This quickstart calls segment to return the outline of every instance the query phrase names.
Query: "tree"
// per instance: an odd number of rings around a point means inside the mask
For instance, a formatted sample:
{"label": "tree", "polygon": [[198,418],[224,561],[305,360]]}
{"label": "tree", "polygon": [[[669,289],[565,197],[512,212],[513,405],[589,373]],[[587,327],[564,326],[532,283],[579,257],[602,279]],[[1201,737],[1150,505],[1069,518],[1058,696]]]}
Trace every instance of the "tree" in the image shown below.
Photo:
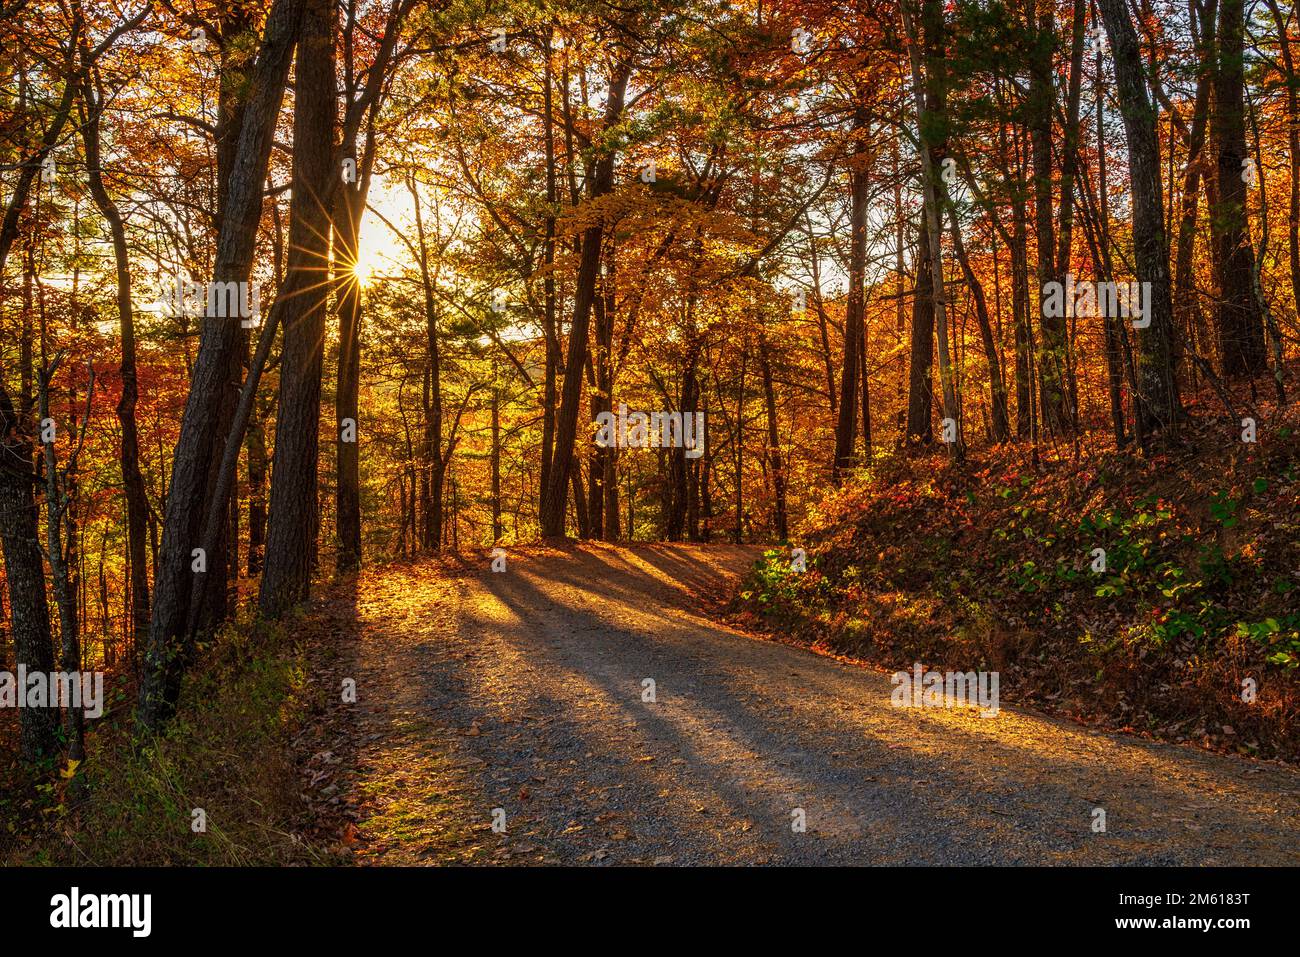
{"label": "tree", "polygon": [[[556,421],[555,443],[548,471],[548,482],[542,490],[540,522],[542,535],[552,537],[564,535],[566,504],[573,460],[584,369],[588,353],[588,333],[599,271],[604,230],[598,219],[583,231],[581,239],[581,257],[577,276],[565,369]],[[603,130],[610,131],[621,118],[631,69],[630,64],[617,56],[609,66]],[[614,144],[607,139],[593,144],[594,155],[588,177],[590,184],[588,200],[593,201],[609,193],[612,188],[615,155]]]}
{"label": "tree", "polygon": [[[51,673],[54,669],[54,658],[46,593],[46,584],[37,528],[37,507],[34,494],[37,480],[33,467],[33,450],[26,423],[21,420],[6,390],[0,383],[0,544],[3,548],[17,664],[33,672]],[[21,745],[24,757],[32,761],[55,753],[57,745],[58,708],[25,708],[20,711]]]}
{"label": "tree", "polygon": [[1220,0],[1217,37],[1218,59],[1214,87],[1213,136],[1217,149],[1218,200],[1212,212],[1212,221],[1217,228],[1217,261],[1219,269],[1220,300],[1217,317],[1218,338],[1224,373],[1231,376],[1254,375],[1266,368],[1266,354],[1262,318],[1253,287],[1254,257],[1247,220],[1247,182],[1253,162],[1246,150],[1244,96],[1244,0]]}
{"label": "tree", "polygon": [[334,148],[337,117],[334,54],[335,5],[333,0],[308,0],[303,12],[295,81],[293,183],[287,276],[277,298],[284,302],[282,361],[275,447],[273,455],[265,563],[258,608],[267,617],[276,618],[308,597],[318,522],[318,477],[320,398],[325,326],[329,298],[328,267],[333,190],[341,175]]}
{"label": "tree", "polygon": [[[190,606],[194,557],[192,551],[201,537],[202,504],[208,501],[213,465],[224,446],[221,413],[230,364],[237,361],[238,324],[224,317],[206,316],[175,456],[163,525],[161,548],[155,566],[155,596],[137,711],[140,728],[156,732],[175,710],[183,671],[192,649]],[[262,200],[262,188],[305,0],[275,0],[268,17],[244,109],[221,216],[213,282],[248,282]]]}
{"label": "tree", "polygon": [[1149,100],[1136,33],[1123,0],[1098,0],[1114,57],[1117,91],[1126,134],[1133,199],[1133,241],[1136,279],[1150,286],[1149,314],[1138,334],[1141,363],[1139,374],[1138,413],[1144,435],[1173,423],[1181,408],[1172,347],[1173,320],[1169,268],[1169,250],[1164,228],[1164,205],[1161,179],[1159,141],[1154,110]]}

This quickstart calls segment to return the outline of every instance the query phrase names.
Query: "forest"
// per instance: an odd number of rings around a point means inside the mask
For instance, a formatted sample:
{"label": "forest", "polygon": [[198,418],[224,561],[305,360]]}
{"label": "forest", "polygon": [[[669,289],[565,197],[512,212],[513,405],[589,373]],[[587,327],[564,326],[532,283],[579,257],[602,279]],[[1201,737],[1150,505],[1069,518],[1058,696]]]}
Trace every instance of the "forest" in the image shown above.
{"label": "forest", "polygon": [[[455,581],[602,590],[633,619],[669,599],[626,583],[652,574],[720,604],[727,627],[910,673],[913,662],[999,673],[1007,700],[1238,759],[1300,760],[1300,455],[1295,376],[1300,343],[1300,9],[1282,0],[15,0],[0,0],[0,774],[0,859],[76,858],[64,837],[106,828],[133,789],[159,788],[141,819],[177,822],[176,846],[102,833],[89,857],[112,864],[258,860],[256,826],[181,852],[195,834],[186,775],[220,779],[232,754],[263,752],[284,778],[248,785],[302,797],[324,843],[403,864],[396,837],[367,832],[362,806],[311,797],[345,750],[315,743],[348,680],[364,697],[368,631],[389,622],[392,652],[455,604]],[[194,731],[196,706],[232,728],[307,709],[233,745]],[[561,621],[520,595],[508,628]],[[487,836],[446,838],[464,861],[494,854]],[[475,617],[443,620],[450,642],[488,626],[482,601]],[[352,671],[319,665],[323,648],[343,648]],[[493,722],[482,715],[459,722],[477,739]]]}

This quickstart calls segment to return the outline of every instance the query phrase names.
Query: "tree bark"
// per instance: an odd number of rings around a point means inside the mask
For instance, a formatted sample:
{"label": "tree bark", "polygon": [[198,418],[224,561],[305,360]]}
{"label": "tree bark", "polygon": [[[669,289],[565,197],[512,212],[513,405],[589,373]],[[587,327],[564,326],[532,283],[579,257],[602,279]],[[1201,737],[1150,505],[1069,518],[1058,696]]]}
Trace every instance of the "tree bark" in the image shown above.
{"label": "tree bark", "polygon": [[360,221],[365,202],[364,182],[369,173],[361,173],[355,186],[344,185],[336,195],[333,235],[336,266],[344,271],[338,282],[339,342],[335,397],[335,518],[338,547],[335,569],[344,573],[357,569],[361,560],[360,466],[360,432],[359,409],[362,288],[354,271],[359,245]]}
{"label": "tree bark", "polygon": [[934,323],[933,280],[929,267],[930,251],[929,233],[923,222],[919,234],[916,258],[910,343],[906,441],[907,446],[932,444]]}
{"label": "tree bark", "polygon": [[246,435],[248,518],[248,546],[247,567],[249,576],[259,575],[263,569],[266,517],[266,496],[267,456],[264,425],[260,414],[254,410]]}
{"label": "tree bark", "polygon": [[1286,90],[1286,111],[1289,166],[1288,249],[1294,308],[1300,313],[1300,88],[1300,77],[1297,77],[1293,48],[1288,30],[1288,18],[1284,17],[1275,0],[1266,0],[1277,28]]}
{"label": "tree bark", "polygon": [[[163,526],[162,542],[155,568],[155,591],[148,645],[145,654],[137,714],[140,729],[154,732],[174,713],[184,666],[191,649],[188,631],[192,551],[198,539],[214,463],[224,445],[219,418],[228,369],[239,340],[237,323],[221,317],[205,317],[174,461]],[[269,156],[305,0],[275,0],[267,21],[247,108],[244,113],[217,244],[217,255],[213,272],[215,281],[247,282],[250,272]]]}
{"label": "tree bark", "polygon": [[1262,318],[1253,288],[1254,258],[1247,215],[1247,186],[1244,173],[1247,167],[1244,101],[1244,0],[1221,0],[1217,35],[1218,59],[1214,88],[1213,136],[1217,149],[1218,198],[1212,221],[1218,226],[1217,235],[1220,293],[1217,326],[1223,372],[1229,376],[1252,376],[1266,368],[1266,353]]}
{"label": "tree bark", "polygon": [[[959,459],[963,456],[963,443],[953,375],[948,346],[946,304],[941,245],[941,211],[946,204],[946,191],[936,171],[929,129],[932,123],[942,126],[944,120],[942,104],[935,110],[928,103],[942,98],[933,96],[934,89],[942,90],[943,9],[938,0],[922,0],[922,16],[926,32],[924,58],[918,42],[916,27],[908,7],[908,0],[903,1],[901,8],[908,40],[913,96],[917,115],[924,195],[923,210],[929,242],[928,256],[931,278],[935,325],[935,340],[939,359],[943,417],[952,422],[956,430],[955,441],[949,443],[950,454]],[[923,80],[922,67],[923,59],[925,68]]]}
{"label": "tree bark", "polygon": [[135,642],[142,643],[147,639],[150,618],[150,604],[147,559],[147,541],[148,497],[139,462],[139,439],[135,413],[139,394],[129,255],[123,219],[104,182],[101,165],[100,124],[103,112],[103,98],[96,73],[83,65],[82,94],[88,113],[82,126],[88,171],[88,184],[92,197],[108,225],[114,254],[117,304],[121,342],[120,373],[122,384],[116,411],[121,430],[119,459],[126,501],[128,570],[132,605],[132,634]]}
{"label": "tree bark", "polygon": [[1026,11],[1034,51],[1030,63],[1029,97],[1027,107],[1034,194],[1034,222],[1036,238],[1039,315],[1042,333],[1039,367],[1040,404],[1044,423],[1058,437],[1071,434],[1073,417],[1070,412],[1066,382],[1066,331],[1064,317],[1051,317],[1040,307],[1048,283],[1057,281],[1055,232],[1053,219],[1052,168],[1052,120],[1055,101],[1051,45],[1053,34],[1052,6],[1044,0],[1027,0]]}
{"label": "tree bark", "polygon": [[[1194,12],[1193,28],[1195,32],[1198,62],[1197,84],[1187,145],[1187,155],[1181,195],[1181,203],[1176,244],[1174,288],[1176,323],[1193,353],[1204,347],[1203,335],[1204,317],[1195,283],[1194,258],[1200,191],[1205,160],[1205,142],[1208,123],[1211,90],[1214,77],[1214,29],[1218,0],[1193,0],[1189,8]],[[1189,372],[1196,367],[1189,361],[1185,366]]]}
{"label": "tree bark", "polygon": [[[567,356],[556,423],[555,442],[547,485],[543,488],[540,520],[542,536],[557,537],[564,535],[569,474],[574,462],[574,451],[584,368],[587,356],[590,319],[596,290],[604,232],[602,225],[598,223],[584,230]],[[603,129],[610,130],[622,115],[630,68],[627,64],[620,62],[613,68],[608,89]],[[607,143],[594,162],[591,198],[598,198],[612,190],[613,180],[614,148]]]}
{"label": "tree bark", "polygon": [[[37,509],[34,492],[37,482],[33,466],[33,446],[27,430],[28,424],[19,417],[5,388],[0,383],[0,543],[3,547],[16,666],[22,665],[30,672],[51,673],[54,669],[54,657],[43,561],[38,544]],[[58,709],[48,708],[22,708],[19,713],[21,752],[27,760],[33,761],[53,755],[57,749]]]}
{"label": "tree bark", "polygon": [[295,79],[294,162],[286,283],[277,298],[284,302],[280,392],[270,494],[265,567],[259,597],[259,610],[267,618],[277,618],[308,597],[311,575],[311,554],[318,530],[318,480],[320,401],[324,335],[329,293],[326,277],[329,253],[331,185],[340,172],[334,165],[334,139],[338,107],[335,87],[334,0],[307,0],[303,15]]}
{"label": "tree bark", "polygon": [[[769,345],[765,336],[760,332],[759,343],[759,358],[766,416],[768,456],[773,480],[774,502],[774,522],[778,541],[784,543],[788,541],[788,516],[785,471],[785,463],[781,452],[774,386],[771,365]],[[849,402],[848,406],[852,416],[855,403]]]}
{"label": "tree bark", "polygon": [[[75,462],[71,457],[61,482],[58,468],[55,441],[43,443],[44,473],[46,492],[46,547],[60,627],[60,667],[66,673],[81,674],[80,623],[76,588],[72,578],[72,562],[69,553],[76,547],[75,534],[69,534],[69,551],[65,552],[61,527],[70,509]],[[84,711],[66,700],[64,712],[64,731],[68,760],[79,762],[85,759],[84,740]],[[58,364],[57,358],[54,363],[41,371],[39,389],[39,412],[42,422],[50,418],[50,393],[51,379]],[[93,394],[93,373],[88,394]],[[50,706],[57,708],[57,702],[51,699]]]}
{"label": "tree bark", "polygon": [[850,196],[850,226],[849,287],[845,315],[844,344],[835,451],[832,473],[836,485],[842,481],[845,471],[853,465],[858,410],[858,390],[864,334],[864,313],[867,209],[868,199],[867,146],[864,138],[867,122],[866,110],[860,107],[855,110],[854,127],[857,138],[849,172]]}
{"label": "tree bark", "polygon": [[1141,361],[1138,378],[1138,412],[1140,432],[1144,437],[1173,422],[1180,409],[1172,346],[1173,325],[1167,238],[1164,231],[1163,198],[1156,113],[1149,101],[1137,37],[1124,0],[1098,0],[1114,57],[1117,91],[1126,133],[1133,200],[1132,228],[1136,279],[1150,285],[1148,324],[1137,331]]}

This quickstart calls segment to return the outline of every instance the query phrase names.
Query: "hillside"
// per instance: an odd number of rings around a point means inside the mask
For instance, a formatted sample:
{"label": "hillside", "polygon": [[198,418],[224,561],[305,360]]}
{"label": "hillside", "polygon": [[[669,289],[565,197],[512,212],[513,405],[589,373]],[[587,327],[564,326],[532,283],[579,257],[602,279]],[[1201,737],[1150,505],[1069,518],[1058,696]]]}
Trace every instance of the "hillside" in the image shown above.
{"label": "hillside", "polygon": [[1005,698],[1118,729],[1262,757],[1300,758],[1300,450],[1295,409],[1260,419],[1257,443],[1244,443],[1205,408],[1152,458],[1112,452],[1047,459],[1034,470],[1023,447],[996,450],[954,466],[941,453],[882,461],[821,503],[793,539],[807,553],[805,574],[792,569],[790,549],[769,550],[734,606],[738,620],[831,654],[864,660],[889,670],[911,670],[915,662],[942,670],[998,670]]}

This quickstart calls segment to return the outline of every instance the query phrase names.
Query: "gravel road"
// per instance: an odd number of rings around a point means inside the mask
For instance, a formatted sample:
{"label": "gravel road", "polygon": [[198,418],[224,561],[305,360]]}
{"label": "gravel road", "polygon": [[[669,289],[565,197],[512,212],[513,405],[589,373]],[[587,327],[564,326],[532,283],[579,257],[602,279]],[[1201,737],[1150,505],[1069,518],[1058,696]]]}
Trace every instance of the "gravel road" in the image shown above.
{"label": "gravel road", "polygon": [[[662,545],[511,550],[503,573],[429,563],[367,570],[351,594],[327,604],[327,617],[349,644],[337,667],[357,680],[358,699],[347,719],[347,738],[323,759],[344,765],[330,775],[342,806],[357,823],[346,838],[355,861],[366,864],[545,863],[608,865],[786,864],[1300,864],[1300,773],[1279,766],[1103,733],[1006,706],[992,719],[970,709],[894,708],[887,675],[739,633],[718,623],[709,611],[758,553],[750,547]],[[1098,807],[1105,812],[1105,832],[1093,831]]]}

